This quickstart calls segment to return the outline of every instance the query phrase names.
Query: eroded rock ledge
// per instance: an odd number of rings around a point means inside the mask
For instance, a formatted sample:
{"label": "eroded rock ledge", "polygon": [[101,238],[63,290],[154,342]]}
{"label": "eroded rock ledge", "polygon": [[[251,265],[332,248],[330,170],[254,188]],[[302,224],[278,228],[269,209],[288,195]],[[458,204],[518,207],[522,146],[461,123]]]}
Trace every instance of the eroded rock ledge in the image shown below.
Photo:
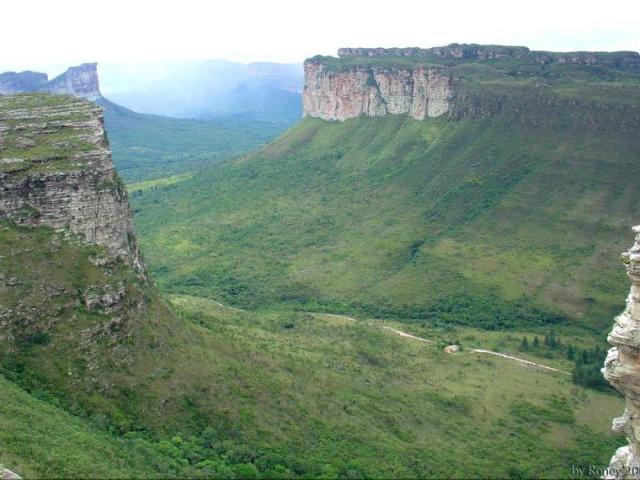
{"label": "eroded rock ledge", "polygon": [[620,479],[640,478],[640,225],[633,228],[637,235],[633,247],[622,256],[628,275],[631,280],[631,288],[626,303],[626,308],[615,320],[614,326],[608,337],[608,341],[614,347],[609,350],[603,370],[604,377],[624,396],[626,404],[624,415],[613,420],[613,431],[626,434],[629,444],[618,449],[612,458],[605,478]]}
{"label": "eroded rock ledge", "polygon": [[126,192],[115,172],[109,147],[104,132],[102,111],[94,103],[74,98],[37,94],[28,95],[0,96],[0,217],[8,218],[20,225],[30,226],[45,225],[57,229],[67,228],[89,242],[104,246],[113,255],[127,260],[142,274],[145,270],[139,254]]}

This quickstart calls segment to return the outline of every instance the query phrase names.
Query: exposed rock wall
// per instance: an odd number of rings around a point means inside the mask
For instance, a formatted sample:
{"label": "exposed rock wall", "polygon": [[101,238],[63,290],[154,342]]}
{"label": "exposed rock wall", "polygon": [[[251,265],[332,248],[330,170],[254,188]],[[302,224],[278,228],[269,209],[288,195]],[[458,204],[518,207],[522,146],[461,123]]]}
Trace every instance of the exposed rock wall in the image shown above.
{"label": "exposed rock wall", "polygon": [[609,350],[603,370],[604,376],[618,391],[624,395],[626,404],[623,416],[615,419],[613,423],[613,430],[619,433],[624,433],[629,441],[628,445],[618,449],[612,458],[605,478],[640,478],[640,226],[635,226],[634,230],[637,235],[633,247],[627,252],[623,254],[623,261],[626,267],[627,273],[631,280],[631,288],[627,300],[625,309],[615,320],[614,326],[608,337],[608,341],[614,347]]}
{"label": "exposed rock wall", "polygon": [[35,72],[7,72],[0,75],[0,94],[32,93],[39,92],[70,95],[95,101],[101,97],[96,63],[86,63],[79,66],[71,67],[60,75],[49,81],[46,74]]}
{"label": "exposed rock wall", "polygon": [[303,99],[304,116],[318,117],[327,120],[341,120],[361,116],[384,116],[390,114],[408,114],[414,118],[437,117],[449,111],[454,91],[451,74],[446,68],[434,67],[422,67],[393,69],[373,67],[355,67],[346,71],[331,71],[321,62],[309,60],[304,64],[305,76]]}
{"label": "exposed rock wall", "polygon": [[142,274],[145,269],[138,252],[126,191],[116,174],[104,132],[102,110],[93,103],[68,97],[0,96],[0,216],[8,217],[22,225],[45,225],[55,228],[67,228],[91,242],[106,247],[112,254],[129,260]]}
{"label": "exposed rock wall", "polygon": [[67,71],[51,80],[44,86],[39,89],[39,91],[55,94],[67,94],[94,101],[101,97],[96,63],[86,63],[79,66],[69,68]]}
{"label": "exposed rock wall", "polygon": [[0,467],[0,480],[21,480],[21,477],[15,473],[8,469]]}

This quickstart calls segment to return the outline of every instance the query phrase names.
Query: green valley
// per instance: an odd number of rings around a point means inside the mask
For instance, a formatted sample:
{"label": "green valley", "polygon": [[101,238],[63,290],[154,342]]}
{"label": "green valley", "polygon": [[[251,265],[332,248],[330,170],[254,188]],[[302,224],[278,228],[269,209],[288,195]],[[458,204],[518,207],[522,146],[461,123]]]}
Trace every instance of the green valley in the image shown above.
{"label": "green valley", "polygon": [[[529,369],[509,360],[465,352],[446,355],[437,345],[456,340],[464,347],[498,345],[507,350],[515,345],[510,335],[470,330],[422,328],[414,332],[436,341],[431,345],[398,336],[380,326],[403,328],[401,323],[376,320],[361,323],[334,316],[279,311],[255,313],[222,306],[210,300],[186,296],[172,296],[170,309],[151,293],[137,316],[114,324],[108,316],[73,303],[74,287],[124,281],[134,302],[139,281],[90,261],[101,253],[46,229],[19,228],[5,224],[0,231],[3,257],[13,259],[5,271],[12,280],[2,304],[19,308],[21,298],[65,321],[37,322],[2,357],[0,423],[1,461],[31,476],[172,476],[242,478],[253,475],[264,477],[393,477],[519,475],[553,477],[566,475],[571,464],[603,464],[619,440],[609,432],[609,418],[622,408],[618,397],[574,386],[567,375]],[[569,369],[567,361],[549,359],[534,352],[529,358]],[[64,292],[50,306],[40,302],[53,290]],[[31,444],[46,429],[48,439],[35,450]]]}
{"label": "green valley", "polygon": [[439,119],[416,121],[403,116],[355,119],[336,124],[308,118],[258,153],[159,188],[134,193],[133,200],[141,240],[159,286],[166,291],[209,297],[244,308],[285,305],[298,309],[389,315],[419,320],[501,328],[567,323],[597,330],[605,328],[625,297],[626,281],[616,258],[629,242],[638,196],[635,177],[629,174],[638,150],[638,137],[620,129],[614,113],[603,111],[597,128],[572,127],[564,118],[547,117],[545,124],[511,115],[475,120],[450,121]]}
{"label": "green valley", "polygon": [[137,113],[103,98],[98,102],[105,110],[105,121],[116,166],[124,179],[128,182],[135,182],[160,178],[175,174],[190,172],[251,151],[275,137],[287,128],[289,124],[238,118],[232,118],[221,120],[198,120],[182,119]]}
{"label": "green valley", "polygon": [[[607,380],[626,395],[624,400],[602,376],[606,334],[629,289],[618,255],[630,245],[640,196],[635,168],[640,150],[640,79],[633,54],[531,52],[523,47],[456,45],[426,50],[345,49],[342,58],[315,57],[305,63],[304,119],[282,134],[285,125],[246,120],[198,121],[137,114],[102,98],[93,63],[70,69],[58,81],[104,106],[104,121],[94,103],[69,96],[21,93],[0,98],[0,465],[29,478],[225,478],[229,479],[496,478],[565,478],[606,466],[633,426],[621,418],[634,384],[633,345],[637,299],[632,297],[614,330],[615,344],[606,361]],[[640,284],[640,237],[624,261],[635,288]]]}

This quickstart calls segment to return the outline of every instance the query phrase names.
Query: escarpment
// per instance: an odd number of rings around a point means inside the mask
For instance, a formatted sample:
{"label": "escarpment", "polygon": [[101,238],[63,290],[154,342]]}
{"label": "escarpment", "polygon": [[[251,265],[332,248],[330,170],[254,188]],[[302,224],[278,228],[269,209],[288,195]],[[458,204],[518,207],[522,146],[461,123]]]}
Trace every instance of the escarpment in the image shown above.
{"label": "escarpment", "polygon": [[631,287],[627,300],[625,309],[615,320],[614,326],[608,337],[608,341],[614,347],[609,350],[603,370],[605,378],[624,396],[626,404],[623,416],[615,419],[613,423],[613,431],[626,434],[629,444],[618,449],[612,458],[605,478],[640,478],[640,226],[635,226],[634,230],[637,234],[633,247],[627,252],[622,255],[628,275],[631,280]]}
{"label": "escarpment", "polygon": [[[520,115],[544,110],[555,115],[586,105],[595,110],[611,110],[627,108],[626,102],[617,102],[621,91],[615,89],[615,82],[626,75],[634,83],[640,69],[640,55],[636,52],[579,52],[563,53],[532,51],[524,47],[466,45],[450,45],[446,47],[391,49],[343,48],[338,51],[339,58],[318,56],[306,60],[304,66],[303,115],[331,121],[340,121],[360,116],[378,117],[402,113],[418,120],[444,116],[455,120],[493,116],[505,112]],[[635,126],[640,122],[637,110],[625,114]],[[574,94],[576,77],[583,81],[578,97]],[[595,123],[581,114],[585,123]],[[627,95],[638,96],[636,91],[628,91]]]}
{"label": "escarpment", "polygon": [[139,255],[125,188],[115,172],[109,147],[104,132],[102,110],[94,104],[76,98],[38,94],[30,95],[0,96],[0,217],[9,218],[18,225],[33,226],[44,225],[57,229],[68,229],[88,242],[104,246],[114,256],[124,258],[143,274],[145,269]]}

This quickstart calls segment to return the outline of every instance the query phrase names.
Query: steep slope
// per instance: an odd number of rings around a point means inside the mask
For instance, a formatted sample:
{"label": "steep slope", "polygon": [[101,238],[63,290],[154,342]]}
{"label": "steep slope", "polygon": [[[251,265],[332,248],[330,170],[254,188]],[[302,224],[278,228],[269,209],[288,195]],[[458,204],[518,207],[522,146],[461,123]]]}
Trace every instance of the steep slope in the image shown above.
{"label": "steep slope", "polygon": [[309,118],[264,149],[246,159],[220,165],[195,178],[179,181],[168,188],[145,192],[133,202],[140,213],[135,218],[159,285],[167,291],[204,295],[240,306],[253,307],[283,303],[302,308],[356,312],[497,327],[570,321],[603,330],[625,294],[624,276],[616,267],[617,254],[624,247],[624,233],[634,222],[639,195],[634,165],[640,146],[633,122],[635,104],[587,102],[567,107],[564,100],[548,104],[526,89],[521,94],[532,100],[523,113],[513,112],[483,118],[414,120],[405,116],[351,119],[339,124]]}

